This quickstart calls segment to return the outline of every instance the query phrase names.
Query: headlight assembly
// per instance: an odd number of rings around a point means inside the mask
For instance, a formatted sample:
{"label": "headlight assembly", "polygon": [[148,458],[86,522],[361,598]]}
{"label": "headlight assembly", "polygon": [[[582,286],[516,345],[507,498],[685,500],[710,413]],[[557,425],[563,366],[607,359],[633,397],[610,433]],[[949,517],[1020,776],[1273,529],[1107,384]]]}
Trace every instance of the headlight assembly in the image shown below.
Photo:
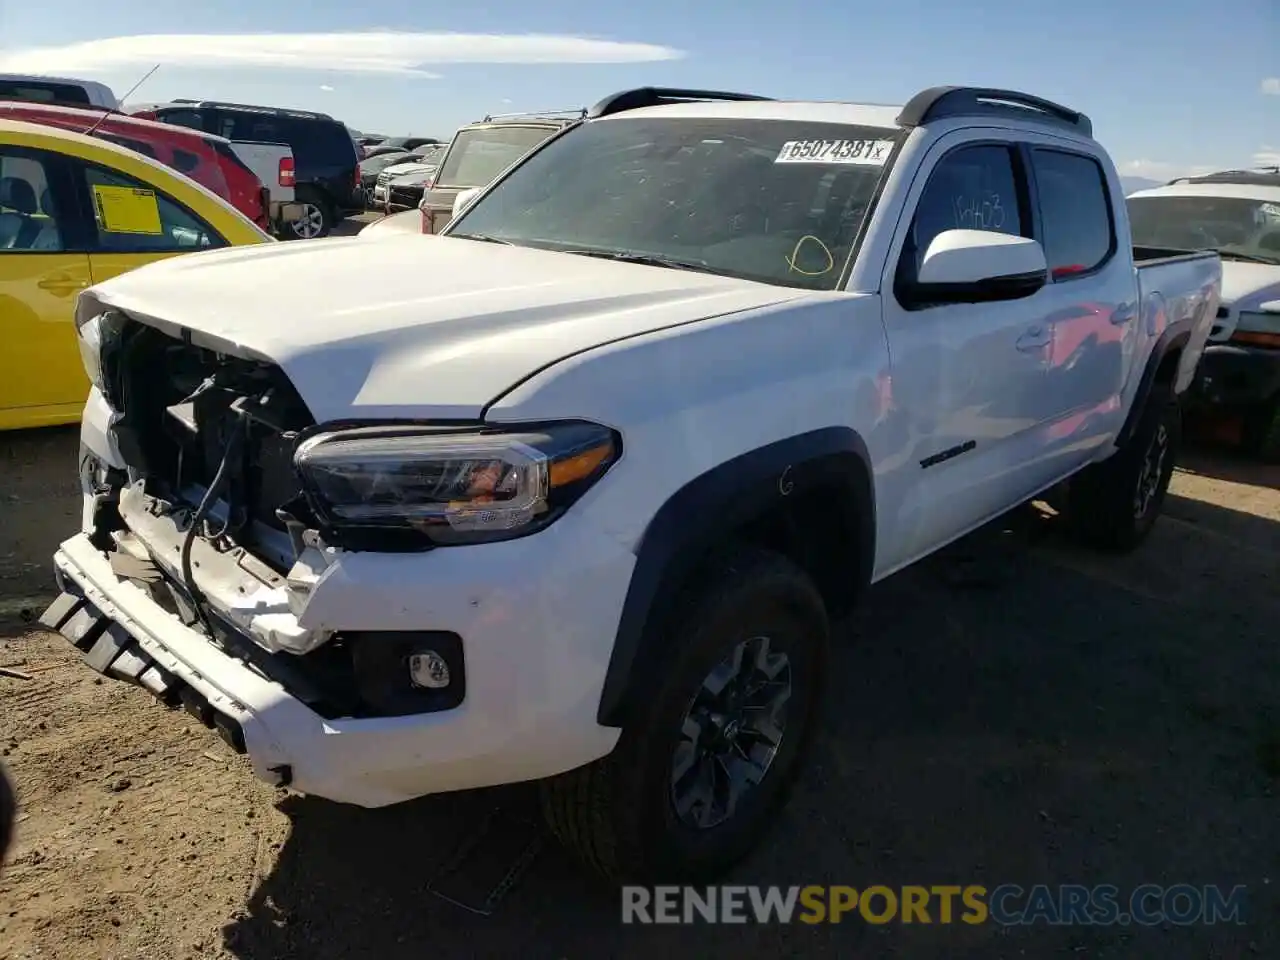
{"label": "headlight assembly", "polygon": [[549,524],[604,474],[620,455],[620,443],[614,431],[592,423],[567,422],[487,431],[395,426],[360,427],[322,433],[304,440],[295,453],[295,463],[313,513],[338,541],[365,540],[379,532],[413,535],[432,544],[462,544],[508,539],[532,532]]}
{"label": "headlight assembly", "polygon": [[74,318],[80,355],[88,380],[105,394],[109,393],[102,366],[104,352],[114,346],[123,326],[123,316],[117,311],[103,308],[97,301],[83,295],[78,299]]}

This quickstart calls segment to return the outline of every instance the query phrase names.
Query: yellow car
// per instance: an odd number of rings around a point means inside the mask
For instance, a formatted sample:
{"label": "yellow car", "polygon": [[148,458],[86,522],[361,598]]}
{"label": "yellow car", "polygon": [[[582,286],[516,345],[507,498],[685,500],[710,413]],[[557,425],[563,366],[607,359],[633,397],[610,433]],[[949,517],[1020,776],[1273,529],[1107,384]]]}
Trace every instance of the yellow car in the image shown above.
{"label": "yellow car", "polygon": [[200,185],[165,166],[109,142],[52,127],[0,119],[0,431],[75,422],[80,417],[89,389],[73,328],[74,307],[80,290],[119,274],[167,257],[205,249],[274,241],[238,210]]}

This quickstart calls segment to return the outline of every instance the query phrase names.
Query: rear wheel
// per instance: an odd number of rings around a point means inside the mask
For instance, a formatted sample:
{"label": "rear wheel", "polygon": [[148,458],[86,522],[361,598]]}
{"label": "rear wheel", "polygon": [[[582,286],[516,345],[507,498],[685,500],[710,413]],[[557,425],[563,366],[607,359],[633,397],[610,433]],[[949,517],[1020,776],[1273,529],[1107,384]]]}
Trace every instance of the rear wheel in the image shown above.
{"label": "rear wheel", "polygon": [[1069,482],[1068,513],[1072,525],[1082,540],[1092,546],[1112,552],[1126,552],[1139,546],[1149,534],[1161,511],[1181,447],[1182,424],[1180,403],[1168,385],[1158,383],[1153,389],[1136,430],[1121,448],[1108,459],[1087,468]]}
{"label": "rear wheel", "polygon": [[303,210],[302,216],[286,227],[287,236],[297,239],[317,239],[329,235],[334,223],[334,217],[330,207],[315,191],[299,187],[296,197]]}
{"label": "rear wheel", "polygon": [[552,832],[592,869],[613,881],[664,882],[714,878],[751,850],[771,825],[798,770],[815,723],[828,642],[827,616],[818,592],[806,574],[781,555],[747,548],[723,564],[691,599],[669,635],[668,656],[653,672],[636,717],[626,726],[612,755],[543,783],[543,809]]}

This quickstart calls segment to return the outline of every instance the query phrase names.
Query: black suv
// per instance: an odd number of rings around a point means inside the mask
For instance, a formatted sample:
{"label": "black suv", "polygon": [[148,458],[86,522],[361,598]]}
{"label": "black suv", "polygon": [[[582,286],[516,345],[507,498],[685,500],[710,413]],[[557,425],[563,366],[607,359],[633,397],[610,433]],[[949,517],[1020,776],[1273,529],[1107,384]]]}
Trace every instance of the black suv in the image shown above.
{"label": "black suv", "polygon": [[214,101],[174,100],[153,108],[155,119],[212,133],[233,141],[289,144],[294,156],[296,201],[304,207],[304,215],[285,230],[298,238],[324,237],[341,219],[364,211],[364,195],[361,183],[357,147],[347,127],[327,114]]}

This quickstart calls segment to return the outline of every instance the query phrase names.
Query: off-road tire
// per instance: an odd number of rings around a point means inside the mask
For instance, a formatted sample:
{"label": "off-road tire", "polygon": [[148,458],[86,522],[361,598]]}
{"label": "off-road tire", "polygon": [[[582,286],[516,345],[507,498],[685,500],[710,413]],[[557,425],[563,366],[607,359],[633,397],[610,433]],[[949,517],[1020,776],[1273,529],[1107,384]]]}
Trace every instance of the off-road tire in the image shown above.
{"label": "off-road tire", "polygon": [[1246,415],[1242,445],[1248,455],[1268,464],[1280,464],[1280,395],[1276,395],[1253,410]]}
{"label": "off-road tire", "polygon": [[[1073,530],[1083,543],[1107,552],[1124,553],[1137,548],[1150,533],[1161,511],[1181,448],[1182,436],[1181,404],[1168,385],[1157,383],[1148,397],[1136,429],[1120,449],[1105,461],[1092,465],[1070,480],[1068,487],[1067,512]],[[1139,491],[1152,483],[1145,497]]]}
{"label": "off-road tire", "polygon": [[[644,675],[650,679],[638,700],[643,705],[625,726],[614,751],[603,759],[543,782],[541,791],[543,811],[552,833],[593,871],[612,882],[695,882],[713,879],[749,852],[771,826],[801,766],[817,721],[829,641],[829,621],[820,594],[809,577],[791,561],[779,554],[747,547],[715,563],[678,605],[665,627],[645,639],[666,653]],[[682,723],[693,697],[713,668],[745,639],[768,636],[772,647],[787,652],[791,687],[783,736],[771,765],[728,820],[700,831],[679,821],[672,797],[672,766]]]}

